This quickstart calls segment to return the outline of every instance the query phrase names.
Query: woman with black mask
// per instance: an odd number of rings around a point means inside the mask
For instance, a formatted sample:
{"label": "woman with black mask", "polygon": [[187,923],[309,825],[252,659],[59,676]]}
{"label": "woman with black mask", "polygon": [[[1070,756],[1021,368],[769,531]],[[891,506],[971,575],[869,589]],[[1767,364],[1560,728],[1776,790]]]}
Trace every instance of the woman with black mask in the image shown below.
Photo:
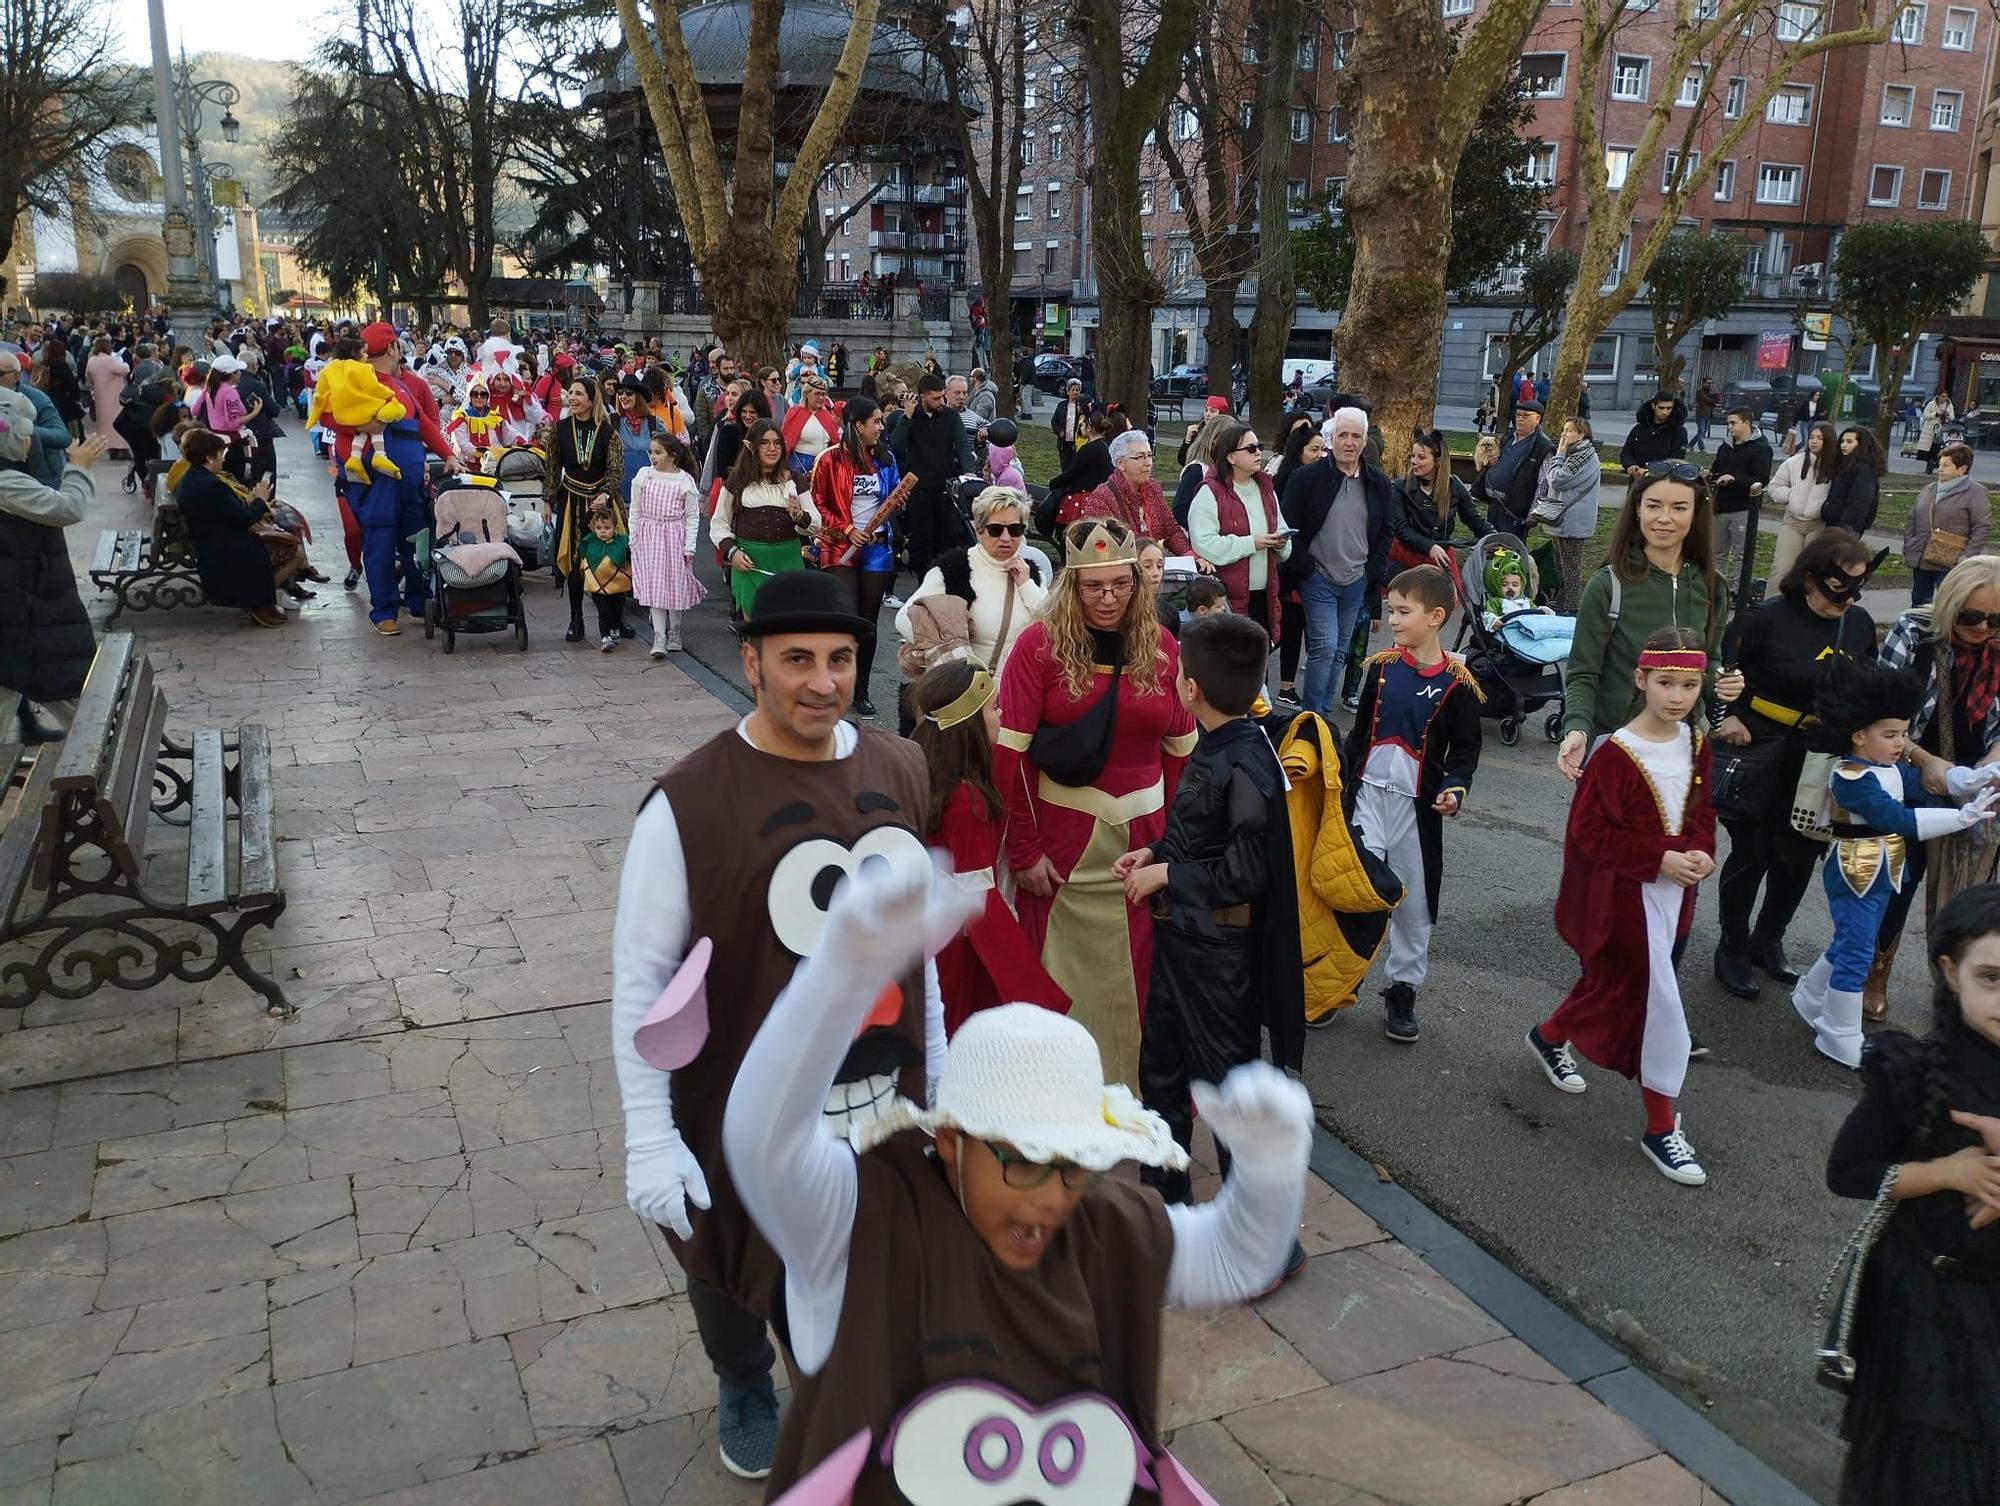
{"label": "woman with black mask", "polygon": [[[1724,649],[1724,662],[1738,671],[1718,678],[1717,694],[1729,711],[1716,729],[1712,798],[1731,842],[1717,887],[1722,936],[1714,958],[1714,975],[1729,993],[1748,1000],[1760,992],[1752,968],[1787,987],[1798,980],[1782,949],[1784,933],[1811,882],[1824,846],[1791,828],[1791,805],[1806,750],[1797,730],[1835,654],[1867,660],[1875,653],[1874,621],[1857,603],[1873,565],[1862,539],[1843,529],[1830,527],[1806,542],[1776,596],[1743,613],[1732,627]],[[1764,898],[1754,926],[1750,919],[1761,885]]]}

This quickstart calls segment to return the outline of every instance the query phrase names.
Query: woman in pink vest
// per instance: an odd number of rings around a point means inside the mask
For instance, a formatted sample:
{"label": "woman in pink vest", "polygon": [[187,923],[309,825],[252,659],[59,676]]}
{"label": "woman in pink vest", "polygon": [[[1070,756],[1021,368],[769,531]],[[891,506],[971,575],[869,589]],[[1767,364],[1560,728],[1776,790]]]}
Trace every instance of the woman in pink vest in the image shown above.
{"label": "woman in pink vest", "polygon": [[1228,594],[1230,609],[1265,625],[1276,642],[1282,610],[1277,566],[1290,555],[1291,540],[1271,478],[1262,468],[1262,447],[1253,428],[1233,424],[1218,433],[1212,448],[1212,464],[1189,508],[1188,531],[1198,556],[1212,563]]}

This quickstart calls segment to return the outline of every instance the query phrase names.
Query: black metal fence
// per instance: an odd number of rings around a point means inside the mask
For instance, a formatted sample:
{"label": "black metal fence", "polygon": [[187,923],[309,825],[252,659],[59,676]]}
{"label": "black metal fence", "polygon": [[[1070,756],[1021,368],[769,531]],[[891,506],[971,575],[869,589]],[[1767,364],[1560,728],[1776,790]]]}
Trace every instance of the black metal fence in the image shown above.
{"label": "black metal fence", "polygon": [[[888,320],[896,313],[898,290],[886,285],[863,288],[858,284],[833,284],[816,287],[802,286],[795,291],[792,318],[802,321]],[[707,317],[712,309],[702,285],[692,282],[663,282],[659,285],[660,313],[666,316]],[[928,322],[947,322],[951,319],[953,290],[948,287],[924,287],[916,291],[918,317]]]}

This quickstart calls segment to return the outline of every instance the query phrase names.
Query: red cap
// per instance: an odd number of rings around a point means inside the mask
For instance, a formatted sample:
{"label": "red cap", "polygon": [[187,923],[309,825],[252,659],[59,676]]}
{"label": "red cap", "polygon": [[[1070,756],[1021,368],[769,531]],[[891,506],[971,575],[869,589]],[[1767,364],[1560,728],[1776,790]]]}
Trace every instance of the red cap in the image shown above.
{"label": "red cap", "polygon": [[360,333],[365,354],[371,358],[383,355],[398,344],[397,336],[393,327],[385,322],[377,321],[364,327]]}
{"label": "red cap", "polygon": [[1212,412],[1228,412],[1230,407],[1227,399],[1221,396],[1210,396],[1206,401],[1206,410]]}

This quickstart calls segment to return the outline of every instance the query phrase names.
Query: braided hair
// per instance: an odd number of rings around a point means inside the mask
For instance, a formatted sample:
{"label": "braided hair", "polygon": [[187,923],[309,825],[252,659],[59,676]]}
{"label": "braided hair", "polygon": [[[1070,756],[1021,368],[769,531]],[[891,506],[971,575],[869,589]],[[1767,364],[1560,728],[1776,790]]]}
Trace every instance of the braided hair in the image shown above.
{"label": "braided hair", "polygon": [[1940,962],[1946,958],[1961,967],[1971,946],[1984,937],[2000,934],[2000,883],[1986,883],[1964,889],[1941,907],[1929,928],[1929,949],[1933,979],[1933,1021],[1930,1033],[1912,1044],[1921,1065],[1923,1105],[1915,1136],[1917,1145],[1937,1154],[1949,1154],[1965,1142],[1950,1119],[1952,1105],[1952,1064],[1958,1033],[1965,1028],[1959,995],[1946,978]]}

